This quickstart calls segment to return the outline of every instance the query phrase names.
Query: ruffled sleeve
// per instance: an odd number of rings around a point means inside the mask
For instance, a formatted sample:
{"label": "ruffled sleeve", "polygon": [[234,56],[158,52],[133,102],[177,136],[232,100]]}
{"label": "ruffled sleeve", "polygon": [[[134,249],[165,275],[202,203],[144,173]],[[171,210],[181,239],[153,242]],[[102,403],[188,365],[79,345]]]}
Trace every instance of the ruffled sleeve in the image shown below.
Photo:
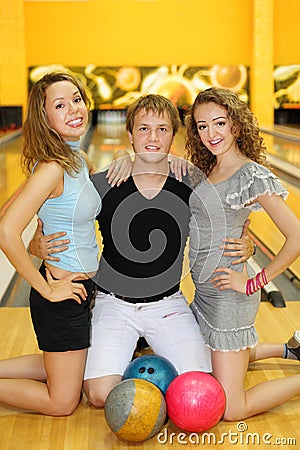
{"label": "ruffled sleeve", "polygon": [[246,165],[234,175],[230,181],[228,192],[226,196],[226,203],[230,205],[232,209],[240,209],[246,207],[254,211],[262,210],[263,209],[258,202],[250,204],[260,196],[266,194],[274,194],[282,196],[285,201],[287,199],[288,193],[279,180],[270,170],[263,166],[253,162]]}

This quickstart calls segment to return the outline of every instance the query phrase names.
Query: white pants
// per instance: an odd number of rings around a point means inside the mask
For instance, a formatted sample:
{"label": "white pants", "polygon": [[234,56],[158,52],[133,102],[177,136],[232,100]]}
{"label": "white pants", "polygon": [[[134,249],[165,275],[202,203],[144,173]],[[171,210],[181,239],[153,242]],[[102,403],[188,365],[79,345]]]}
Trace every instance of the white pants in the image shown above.
{"label": "white pants", "polygon": [[185,298],[180,291],[157,302],[132,304],[128,303],[109,294],[98,293],[92,313],[92,323],[91,344],[88,353],[84,379],[89,379],[118,374],[122,376],[132,357],[139,337],[144,336],[148,343],[156,354],[166,357],[175,367],[179,373],[196,370],[206,372],[211,372],[211,363],[210,350],[205,346],[203,338],[195,318]]}

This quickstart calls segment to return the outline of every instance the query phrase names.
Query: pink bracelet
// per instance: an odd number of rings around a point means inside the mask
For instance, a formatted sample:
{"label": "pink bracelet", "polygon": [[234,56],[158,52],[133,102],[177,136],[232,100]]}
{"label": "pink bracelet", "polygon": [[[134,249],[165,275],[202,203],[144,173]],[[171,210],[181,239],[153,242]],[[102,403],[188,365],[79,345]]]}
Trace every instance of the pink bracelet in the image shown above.
{"label": "pink bracelet", "polygon": [[257,273],[256,278],[255,276],[256,286],[257,290],[263,287],[263,285],[261,283],[260,277],[261,273]]}
{"label": "pink bracelet", "polygon": [[256,293],[256,288],[254,278],[251,278],[250,281],[250,292],[251,296],[255,291]]}
{"label": "pink bracelet", "polygon": [[246,283],[246,294],[247,296],[252,295],[255,291],[255,283],[253,278],[249,278]]}
{"label": "pink bracelet", "polygon": [[248,279],[246,283],[246,295],[249,296],[250,294],[250,287],[249,283],[250,279]]}
{"label": "pink bracelet", "polygon": [[251,295],[268,284],[268,282],[267,277],[265,272],[265,268],[263,268],[262,271],[256,274],[255,279],[253,278],[249,278],[246,283],[246,294],[247,296]]}
{"label": "pink bracelet", "polygon": [[268,283],[267,277],[265,272],[265,268],[263,268],[261,274],[262,274],[262,278],[264,285],[267,285]]}

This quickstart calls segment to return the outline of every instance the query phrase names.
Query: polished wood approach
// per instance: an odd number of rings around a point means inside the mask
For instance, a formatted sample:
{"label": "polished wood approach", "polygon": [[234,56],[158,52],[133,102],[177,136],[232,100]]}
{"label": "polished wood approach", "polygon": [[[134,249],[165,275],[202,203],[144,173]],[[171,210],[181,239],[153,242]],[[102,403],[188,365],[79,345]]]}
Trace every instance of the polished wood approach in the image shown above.
{"label": "polished wood approach", "polygon": [[[180,435],[181,431],[169,421],[165,428],[166,434],[161,437],[159,442],[156,437],[142,443],[129,443],[121,441],[111,432],[105,421],[103,410],[98,410],[89,406],[84,396],[80,405],[72,416],[57,418],[19,411],[0,405],[0,450],[97,450],[170,449],[193,448],[212,449],[219,448],[223,450],[235,449],[265,449],[276,448],[295,449],[300,448],[300,397],[272,410],[241,422],[221,422],[210,431],[210,436],[190,434]],[[0,359],[38,351],[33,332],[28,308],[0,308]],[[287,302],[287,308],[275,308],[269,303],[262,303],[257,319],[257,328],[261,340],[272,342],[283,342],[290,337],[295,329],[300,327],[300,302]],[[300,365],[295,361],[276,359],[271,359],[251,364],[247,376],[247,386],[273,379],[299,373]]]}

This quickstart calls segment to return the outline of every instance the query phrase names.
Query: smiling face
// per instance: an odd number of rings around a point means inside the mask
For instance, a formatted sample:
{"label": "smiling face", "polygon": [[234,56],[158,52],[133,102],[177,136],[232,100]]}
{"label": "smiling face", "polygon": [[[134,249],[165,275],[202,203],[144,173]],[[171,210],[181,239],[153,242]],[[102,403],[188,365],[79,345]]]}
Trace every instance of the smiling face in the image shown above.
{"label": "smiling face", "polygon": [[81,137],[85,130],[88,120],[88,113],[86,105],[77,87],[69,81],[65,80],[56,82],[49,86],[46,90],[45,108],[48,120],[49,126],[59,134],[63,140],[70,141],[76,141]]}
{"label": "smiling face", "polygon": [[156,114],[151,111],[147,112],[142,110],[135,115],[132,133],[128,132],[129,138],[133,146],[137,158],[149,163],[158,163],[166,159],[173,141],[173,128],[171,119],[166,113],[159,115]]}
{"label": "smiling face", "polygon": [[226,109],[213,102],[200,104],[195,110],[194,115],[194,119],[196,123],[199,136],[202,142],[211,153],[217,157],[230,152],[238,152],[238,146],[235,138],[232,133],[232,122],[228,117]]}

